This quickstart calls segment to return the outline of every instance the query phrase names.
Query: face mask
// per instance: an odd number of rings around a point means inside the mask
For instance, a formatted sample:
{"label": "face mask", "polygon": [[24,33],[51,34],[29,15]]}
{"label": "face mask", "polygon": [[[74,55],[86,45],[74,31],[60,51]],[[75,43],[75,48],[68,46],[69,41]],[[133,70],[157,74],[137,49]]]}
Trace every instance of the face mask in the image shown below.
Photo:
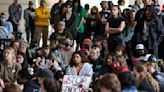
{"label": "face mask", "polygon": [[96,15],[96,12],[91,12],[91,15]]}
{"label": "face mask", "polygon": [[137,54],[140,56],[144,56],[145,53],[141,50],[140,50],[136,52],[138,53]]}
{"label": "face mask", "polygon": [[70,44],[66,43],[65,45],[66,47],[70,46]]}

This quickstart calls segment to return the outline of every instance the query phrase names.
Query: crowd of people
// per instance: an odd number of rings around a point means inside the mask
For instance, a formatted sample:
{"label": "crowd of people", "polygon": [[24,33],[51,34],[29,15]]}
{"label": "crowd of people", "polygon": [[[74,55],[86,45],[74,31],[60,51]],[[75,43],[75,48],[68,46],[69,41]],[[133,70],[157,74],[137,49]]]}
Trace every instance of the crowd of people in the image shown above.
{"label": "crowd of people", "polygon": [[[0,57],[4,57],[0,64],[0,92],[61,92],[62,88],[63,79],[65,75],[80,76],[86,76],[91,78],[92,80],[89,87],[82,92],[158,92],[164,92],[164,63],[163,61],[164,57],[163,53],[164,39],[164,6],[161,11],[160,5],[157,4],[156,0],[136,0],[134,5],[129,5],[129,8],[122,9],[125,3],[125,0],[118,0],[118,5],[114,5],[111,1],[107,1],[103,0],[100,4],[102,9],[101,12],[97,6],[90,7],[87,3],[84,8],[81,4],[82,0],[67,0],[65,3],[64,0],[59,0],[59,2],[54,4],[50,10],[46,6],[46,0],[40,0],[40,5],[38,8],[34,8],[32,1],[29,1],[28,6],[23,12],[22,7],[18,2],[18,0],[15,0],[9,7],[9,16],[8,21],[4,12],[0,13],[0,39],[11,39],[11,43],[6,44],[2,49],[3,53]],[[22,14],[23,14],[25,22],[25,26],[27,37],[27,41],[21,40],[21,34],[19,30],[21,18]],[[48,27],[51,26],[55,31],[48,38]],[[42,46],[39,45],[42,37],[43,42]],[[72,92],[71,90],[66,92]]]}

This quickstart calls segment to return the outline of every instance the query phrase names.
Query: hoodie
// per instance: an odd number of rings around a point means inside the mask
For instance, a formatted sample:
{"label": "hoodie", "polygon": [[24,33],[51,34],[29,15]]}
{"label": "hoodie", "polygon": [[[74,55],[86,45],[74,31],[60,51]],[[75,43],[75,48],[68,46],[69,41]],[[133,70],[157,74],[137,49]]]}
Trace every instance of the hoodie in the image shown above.
{"label": "hoodie", "polygon": [[29,81],[25,84],[24,83],[24,87],[23,92],[40,92],[40,88],[38,84],[37,86],[37,83],[35,81],[31,80]]}

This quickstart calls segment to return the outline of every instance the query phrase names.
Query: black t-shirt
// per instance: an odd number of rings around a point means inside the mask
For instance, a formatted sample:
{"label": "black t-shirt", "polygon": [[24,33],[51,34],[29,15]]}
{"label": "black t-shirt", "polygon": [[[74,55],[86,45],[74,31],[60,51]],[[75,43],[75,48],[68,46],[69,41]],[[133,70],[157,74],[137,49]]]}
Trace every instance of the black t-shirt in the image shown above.
{"label": "black t-shirt", "polygon": [[103,18],[108,19],[112,16],[111,15],[110,12],[106,12],[103,11],[99,12],[101,18],[105,17]]}
{"label": "black t-shirt", "polygon": [[[123,20],[124,21],[125,21],[123,17],[114,18],[112,17],[108,19],[109,27],[112,28],[118,28]],[[110,36],[120,35],[120,33],[116,33],[114,34],[110,34]]]}
{"label": "black t-shirt", "polygon": [[[35,19],[31,16],[29,14],[29,26],[34,26],[34,23]],[[29,11],[31,12],[35,12],[35,10],[33,9],[28,8]]]}

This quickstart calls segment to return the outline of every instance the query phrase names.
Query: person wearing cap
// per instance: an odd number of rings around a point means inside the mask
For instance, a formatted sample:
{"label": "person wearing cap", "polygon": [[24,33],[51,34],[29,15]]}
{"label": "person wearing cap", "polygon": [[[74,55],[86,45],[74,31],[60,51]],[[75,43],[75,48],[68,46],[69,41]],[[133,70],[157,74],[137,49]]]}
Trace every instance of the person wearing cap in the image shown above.
{"label": "person wearing cap", "polygon": [[144,17],[140,20],[142,21],[138,21],[136,26],[135,28],[134,39],[135,43],[143,43],[145,47],[150,53],[154,55],[158,58],[158,48],[160,43],[162,42],[164,34],[164,27],[162,21],[157,14],[155,7],[152,5],[147,5],[145,9],[144,10]]}
{"label": "person wearing cap", "polygon": [[139,6],[135,5],[134,4],[131,8],[132,11],[136,13],[138,13],[136,12],[140,9]]}
{"label": "person wearing cap", "polygon": [[26,68],[22,68],[18,73],[18,78],[17,83],[21,85],[23,84],[23,92],[39,92],[40,91],[40,87],[39,86],[33,78],[32,80],[34,72],[33,68],[29,67],[24,67]]}
{"label": "person wearing cap", "polygon": [[28,8],[25,9],[24,12],[25,25],[26,31],[27,37],[26,35],[28,43],[30,43],[30,38],[32,40],[34,36],[35,24],[34,25],[35,19],[35,10],[33,6],[33,2],[31,1],[29,1]]}
{"label": "person wearing cap", "polygon": [[41,69],[32,76],[37,77],[38,82],[40,86],[40,91],[42,92],[46,92],[46,89],[44,87],[44,81],[48,78],[52,80],[54,80],[54,76],[53,72],[49,69]]}
{"label": "person wearing cap", "polygon": [[39,48],[40,41],[42,36],[43,41],[43,45],[41,46],[46,46],[47,45],[48,35],[48,30],[49,22],[50,14],[49,10],[46,6],[46,1],[45,0],[41,0],[40,3],[40,5],[37,9],[36,7],[35,14],[35,40],[37,41],[37,45]]}
{"label": "person wearing cap", "polygon": [[82,45],[80,49],[80,51],[85,52],[88,54],[90,54],[88,52],[90,51],[92,44],[92,40],[88,38],[85,38]]}
{"label": "person wearing cap", "polygon": [[145,48],[143,44],[137,44],[135,48],[135,50],[132,56],[131,57],[132,62],[134,65],[142,62],[146,60],[143,60],[146,58],[144,58],[147,54]]}

